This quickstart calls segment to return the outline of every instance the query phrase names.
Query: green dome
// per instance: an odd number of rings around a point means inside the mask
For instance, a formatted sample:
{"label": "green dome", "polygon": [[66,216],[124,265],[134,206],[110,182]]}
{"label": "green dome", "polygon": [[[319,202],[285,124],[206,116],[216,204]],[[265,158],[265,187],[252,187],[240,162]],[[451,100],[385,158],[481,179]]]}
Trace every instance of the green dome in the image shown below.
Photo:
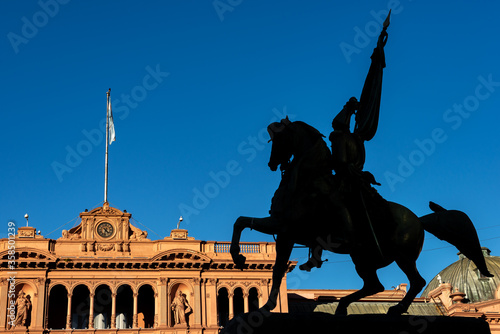
{"label": "green dome", "polygon": [[483,247],[483,252],[488,269],[495,276],[491,278],[482,276],[473,262],[459,252],[459,260],[448,266],[432,279],[422,293],[422,297],[428,297],[429,292],[437,288],[440,284],[439,277],[442,283],[450,283],[455,291],[455,289],[466,294],[465,298],[473,303],[495,299],[496,292],[500,285],[500,257],[490,255],[490,250]]}

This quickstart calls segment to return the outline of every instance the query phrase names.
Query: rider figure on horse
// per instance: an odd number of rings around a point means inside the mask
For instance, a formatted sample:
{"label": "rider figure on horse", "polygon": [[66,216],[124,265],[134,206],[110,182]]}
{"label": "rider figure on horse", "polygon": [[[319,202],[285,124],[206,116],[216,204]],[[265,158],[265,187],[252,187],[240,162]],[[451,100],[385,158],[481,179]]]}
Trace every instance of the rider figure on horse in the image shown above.
{"label": "rider figure on horse", "polygon": [[[359,103],[355,97],[352,97],[332,121],[333,132],[329,136],[332,151],[331,168],[336,173],[333,177],[336,191],[332,195],[331,203],[337,203],[335,210],[340,220],[340,235],[336,236],[335,241],[343,248],[348,250],[356,240],[352,223],[353,214],[359,216],[360,212],[353,212],[355,208],[359,208],[364,206],[361,202],[361,191],[377,192],[369,185],[374,184],[380,185],[371,173],[363,170],[365,159],[365,154],[364,141],[358,134],[350,132],[350,122],[351,116],[358,110]],[[316,267],[320,268],[323,262],[321,259],[322,251],[320,246],[317,245],[310,248],[310,252],[311,256],[308,261],[299,267],[302,270],[310,271],[311,268]],[[360,214],[366,217],[366,212]]]}

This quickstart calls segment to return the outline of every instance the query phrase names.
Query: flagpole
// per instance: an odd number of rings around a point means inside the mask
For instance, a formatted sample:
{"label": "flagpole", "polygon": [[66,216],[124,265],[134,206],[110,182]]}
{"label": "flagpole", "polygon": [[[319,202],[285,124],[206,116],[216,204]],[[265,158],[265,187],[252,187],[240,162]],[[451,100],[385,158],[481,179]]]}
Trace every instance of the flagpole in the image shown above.
{"label": "flagpole", "polygon": [[107,97],[106,118],[106,138],[105,159],[105,176],[104,195],[104,202],[107,203],[108,173],[108,154],[109,134],[109,113],[110,93],[111,90],[110,87],[107,93]]}

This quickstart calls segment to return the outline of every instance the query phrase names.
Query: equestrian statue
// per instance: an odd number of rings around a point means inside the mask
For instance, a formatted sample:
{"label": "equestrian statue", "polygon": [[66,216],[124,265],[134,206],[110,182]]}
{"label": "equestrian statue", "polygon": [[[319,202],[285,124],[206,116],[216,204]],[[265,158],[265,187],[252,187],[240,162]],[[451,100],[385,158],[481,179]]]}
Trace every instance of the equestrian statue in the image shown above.
{"label": "equestrian statue", "polygon": [[[400,302],[389,309],[388,314],[400,315],[406,312],[414,299],[426,284],[416,268],[416,261],[422,249],[425,231],[454,245],[457,249],[474,262],[481,273],[488,277],[492,276],[487,269],[475,228],[466,214],[460,211],[447,210],[431,202],[430,207],[433,213],[419,217],[402,205],[387,201],[377,192],[373,185],[379,185],[371,173],[363,170],[365,159],[364,141],[371,140],[376,132],[379,115],[382,80],[382,71],[385,66],[384,47],[387,41],[387,28],[389,24],[390,11],[371,58],[372,62],[359,101],[352,97],[332,121],[333,130],[329,137],[331,144],[331,152],[318,130],[301,121],[292,122],[287,118],[269,125],[268,130],[272,143],[271,155],[268,165],[272,171],[281,170],[282,176],[280,184],[273,197],[269,216],[264,218],[239,217],[234,224],[230,252],[236,267],[244,270],[246,258],[241,254],[239,244],[242,231],[247,228],[271,235],[276,235],[276,258],[273,270],[271,291],[266,303],[262,308],[268,311],[276,307],[282,278],[288,269],[290,255],[295,244],[303,245],[310,248],[310,259],[300,266],[300,270],[309,270],[313,267],[321,267],[322,250],[351,255],[356,271],[365,283],[361,289],[340,299],[336,311],[337,315],[346,315],[350,303],[385,290],[376,275],[377,270],[395,262],[408,278],[410,289]],[[350,131],[350,118],[355,115],[354,131]]]}

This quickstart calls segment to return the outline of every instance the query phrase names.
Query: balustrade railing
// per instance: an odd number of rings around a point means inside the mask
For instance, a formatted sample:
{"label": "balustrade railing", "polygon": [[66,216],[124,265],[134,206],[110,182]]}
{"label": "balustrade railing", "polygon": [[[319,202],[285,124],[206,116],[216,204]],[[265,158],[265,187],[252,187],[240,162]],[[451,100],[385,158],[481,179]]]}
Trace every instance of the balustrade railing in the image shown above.
{"label": "balustrade railing", "polygon": [[[240,243],[240,252],[243,253],[260,253],[260,244],[258,243]],[[215,246],[215,252],[218,253],[229,253],[231,243],[229,242],[224,242],[220,243],[216,243]]]}

